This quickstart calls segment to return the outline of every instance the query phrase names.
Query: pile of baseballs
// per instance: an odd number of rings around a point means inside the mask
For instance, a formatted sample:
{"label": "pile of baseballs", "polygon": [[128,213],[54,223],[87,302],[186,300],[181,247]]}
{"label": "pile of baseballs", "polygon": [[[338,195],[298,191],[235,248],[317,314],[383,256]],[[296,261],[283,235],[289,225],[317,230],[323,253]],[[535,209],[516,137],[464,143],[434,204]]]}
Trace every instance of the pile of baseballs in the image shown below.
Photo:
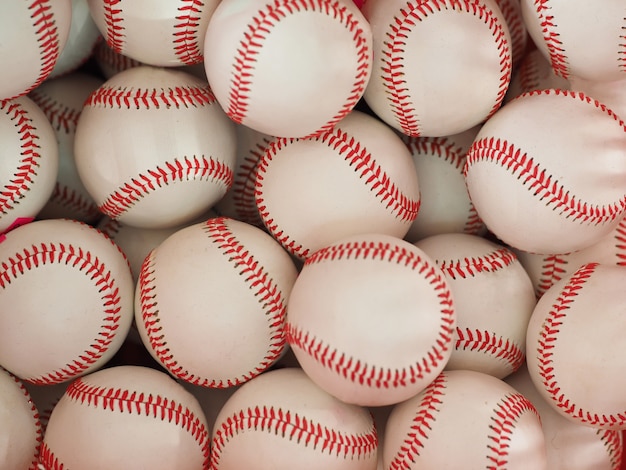
{"label": "pile of baseballs", "polygon": [[2,470],[190,469],[371,470],[459,469],[625,469],[626,390],[626,4],[619,0],[15,0],[0,4],[0,464]]}

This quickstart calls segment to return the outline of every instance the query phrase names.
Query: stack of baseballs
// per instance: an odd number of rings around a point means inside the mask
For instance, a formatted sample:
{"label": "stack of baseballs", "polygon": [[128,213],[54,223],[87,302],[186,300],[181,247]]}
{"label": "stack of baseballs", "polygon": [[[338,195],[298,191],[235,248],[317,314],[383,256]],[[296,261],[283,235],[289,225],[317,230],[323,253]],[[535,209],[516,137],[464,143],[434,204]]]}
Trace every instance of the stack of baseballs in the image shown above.
{"label": "stack of baseballs", "polygon": [[626,3],[618,0],[168,0],[16,0],[0,5],[0,466],[3,470],[147,468],[153,470],[326,469],[330,470],[493,469],[622,469],[626,422],[626,314]]}

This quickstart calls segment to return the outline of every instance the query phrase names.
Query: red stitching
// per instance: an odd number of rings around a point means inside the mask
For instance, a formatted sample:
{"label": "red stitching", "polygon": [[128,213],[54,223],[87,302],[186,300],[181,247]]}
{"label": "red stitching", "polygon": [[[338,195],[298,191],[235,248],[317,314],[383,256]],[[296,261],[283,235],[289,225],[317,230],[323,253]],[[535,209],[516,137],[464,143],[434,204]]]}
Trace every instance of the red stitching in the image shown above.
{"label": "red stitching", "polygon": [[[55,455],[53,451],[49,447],[46,442],[43,442],[41,447],[39,461],[44,467],[45,470],[67,470],[65,467]],[[40,467],[36,467],[32,470],[38,469]]]}
{"label": "red stitching", "polygon": [[41,265],[45,265],[54,263],[67,265],[82,272],[90,279],[101,294],[103,311],[103,318],[98,335],[84,352],[64,367],[39,377],[24,379],[29,382],[38,385],[54,384],[69,380],[83,373],[103,356],[116,336],[121,317],[120,312],[121,308],[120,303],[119,289],[112,274],[98,257],[80,247],[76,247],[70,244],[56,243],[40,243],[29,248],[25,248],[0,263],[0,288],[5,289],[11,284],[12,280]]}
{"label": "red stitching", "polygon": [[81,110],[73,109],[45,94],[39,88],[32,91],[29,96],[39,107],[46,116],[53,127],[58,131],[62,130],[68,134],[75,132],[78,120]]}
{"label": "red stitching", "polygon": [[192,65],[199,63],[203,61],[203,55],[200,48],[200,43],[203,39],[199,37],[199,29],[202,11],[204,3],[198,0],[182,0],[182,5],[178,7],[179,15],[174,18],[178,21],[174,26],[175,31],[173,34],[174,38],[174,50],[176,55],[183,64]]}
{"label": "red stitching", "polygon": [[487,117],[491,117],[499,107],[504,97],[510,81],[512,65],[506,31],[498,21],[497,17],[480,2],[473,0],[420,0],[407,3],[393,19],[389,27],[385,47],[382,51],[382,65],[381,70],[383,83],[387,90],[391,109],[399,126],[404,134],[418,137],[421,133],[418,114],[412,103],[409,87],[405,78],[404,63],[406,56],[405,46],[408,36],[412,29],[430,15],[443,9],[462,10],[475,16],[484,21],[491,30],[497,44],[500,61],[501,73],[499,88],[495,102]]}
{"label": "red stitching", "polygon": [[[376,160],[362,144],[352,136],[337,127],[330,131],[312,139],[327,145],[334,150],[343,158],[375,196],[400,220],[410,222],[415,221],[420,205],[420,200],[412,199],[401,191],[381,167]],[[260,215],[266,227],[280,243],[297,256],[304,259],[309,253],[309,249],[299,245],[280,229],[272,217],[264,201],[263,188],[264,175],[273,157],[284,148],[298,140],[291,138],[276,138],[268,146],[261,160],[258,165],[256,179],[256,203]]]}
{"label": "red stitching", "polygon": [[336,115],[321,128],[314,135],[331,130],[333,126],[350,112],[362,96],[368,81],[370,71],[371,51],[368,47],[368,41],[360,27],[359,19],[354,17],[346,7],[336,0],[273,0],[272,4],[266,4],[250,22],[238,49],[232,66],[233,70],[227,113],[234,122],[242,123],[246,116],[249,104],[251,87],[254,76],[255,63],[263,47],[263,43],[272,30],[283,18],[301,11],[307,11],[320,12],[326,15],[331,15],[352,33],[358,53],[358,64],[354,79],[354,84],[349,96]]}
{"label": "red stitching", "polygon": [[9,117],[17,131],[19,135],[21,152],[20,151],[21,158],[15,172],[10,180],[0,191],[0,212],[5,214],[20,203],[20,199],[24,197],[34,183],[34,179],[37,175],[37,170],[41,156],[38,141],[40,137],[37,134],[37,129],[33,124],[32,118],[29,116],[29,112],[23,105],[19,99],[17,100],[6,100],[0,101],[0,110],[5,112]]}
{"label": "red stitching", "polygon": [[518,71],[518,75],[521,91],[523,93],[541,88],[540,69],[541,60],[545,59],[538,50],[533,50],[527,54],[525,58],[521,63]]}
{"label": "red stitching", "polygon": [[104,108],[149,109],[172,108],[170,107],[185,108],[212,105],[216,100],[214,95],[208,86],[203,87],[195,86],[181,86],[164,89],[150,89],[119,87],[111,87],[105,84],[92,93],[86,101],[85,106],[96,106]]}
{"label": "red stitching", "polygon": [[621,72],[626,72],[626,17],[623,18],[624,24],[621,28],[622,32],[620,36],[620,41],[618,55],[618,66]]}
{"label": "red stitching", "polygon": [[495,272],[509,266],[517,261],[517,257],[512,251],[505,248],[500,248],[478,257],[465,258],[456,260],[437,260],[437,264],[443,272],[452,279],[472,277],[484,272]]}
{"label": "red stitching", "polygon": [[266,370],[277,360],[284,350],[286,342],[284,328],[286,313],[286,299],[278,287],[259,263],[237,239],[227,225],[228,218],[220,217],[205,221],[202,228],[207,235],[211,243],[216,243],[222,252],[226,256],[254,293],[267,319],[270,332],[270,342],[266,355],[255,368],[242,376],[226,379],[209,379],[192,374],[178,362],[169,348],[159,320],[158,300],[155,291],[154,249],[147,257],[143,263],[139,277],[139,296],[143,322],[151,347],[163,365],[175,376],[185,381],[199,386],[215,388],[225,388],[239,385],[250,380]]}
{"label": "red stitching", "polygon": [[556,282],[560,281],[567,272],[564,266],[568,264],[563,255],[549,255],[544,258],[544,261],[542,268],[541,275],[537,283],[536,291],[537,297],[541,296]]}
{"label": "red stitching", "polygon": [[469,350],[489,354],[498,359],[502,359],[508,363],[511,371],[517,371],[524,361],[525,355],[520,347],[508,338],[503,338],[485,330],[473,329],[456,327],[457,337],[455,347],[456,350]]}
{"label": "red stitching", "polygon": [[378,445],[377,433],[374,427],[366,434],[347,434],[322,425],[297,413],[264,405],[241,410],[226,418],[216,431],[212,440],[212,449],[209,469],[215,470],[219,468],[221,454],[227,443],[241,432],[262,432],[279,436],[307,447],[311,447],[324,454],[333,455],[346,459],[356,460],[367,457],[376,452]]}
{"label": "red stitching", "polygon": [[104,17],[106,28],[106,39],[107,43],[112,50],[119,54],[122,54],[125,37],[123,30],[126,28],[120,23],[123,23],[122,9],[120,4],[122,0],[103,0]]}
{"label": "red stitching", "polygon": [[47,204],[53,204],[63,208],[73,215],[74,213],[74,218],[84,219],[86,221],[93,221],[102,215],[94,201],[75,190],[65,185],[56,182],[54,189],[49,199]]}
{"label": "red stitching", "polygon": [[95,48],[94,57],[102,69],[102,65],[109,67],[112,75],[131,68],[143,65],[141,62],[126,56],[111,49],[105,41],[99,41]]}
{"label": "red stitching", "polygon": [[503,470],[508,467],[508,463],[509,453],[512,442],[512,437],[516,422],[526,413],[530,412],[536,416],[538,423],[540,418],[538,412],[528,399],[521,394],[517,393],[511,393],[504,397],[494,411],[490,427],[491,433],[488,437],[491,442],[488,446],[490,453],[487,457],[490,463],[486,468],[489,470]]}
{"label": "red stitching", "polygon": [[505,20],[511,39],[512,48],[515,56],[519,52],[519,57],[523,57],[525,50],[525,46],[527,42],[527,30],[524,23],[519,2],[516,0],[495,0]]}
{"label": "red stitching", "polygon": [[601,429],[597,429],[596,434],[604,445],[608,455],[611,467],[612,470],[621,470],[623,454],[623,445],[622,432],[619,430]]}
{"label": "red stitching", "polygon": [[286,331],[288,344],[303,350],[321,365],[354,382],[371,387],[382,388],[403,387],[433,372],[444,359],[444,354],[452,345],[455,317],[452,296],[441,271],[436,265],[432,265],[425,259],[401,246],[380,242],[349,242],[330,246],[318,250],[305,260],[305,266],[330,260],[351,259],[365,259],[385,261],[405,266],[415,272],[429,282],[437,293],[440,304],[441,324],[436,342],[420,361],[407,367],[395,369],[390,369],[362,362],[334,349],[320,339],[313,336],[287,321]]}
{"label": "red stitching", "polygon": [[535,0],[535,6],[539,24],[542,32],[544,42],[548,50],[551,66],[556,75],[560,76],[565,79],[569,79],[569,66],[568,59],[560,39],[560,35],[556,30],[557,26],[554,21],[554,16],[548,13],[553,8],[548,6],[549,0]]}
{"label": "red stitching", "polygon": [[396,454],[390,462],[388,468],[390,470],[411,470],[425,445],[435,420],[436,414],[442,409],[444,392],[447,383],[445,374],[440,374],[424,390],[411,425],[406,437]]}
{"label": "red stitching", "polygon": [[614,236],[615,240],[616,255],[617,259],[616,265],[621,266],[626,266],[626,217],[622,219],[615,230]]}
{"label": "red stitching", "polygon": [[115,191],[109,195],[99,207],[100,211],[112,218],[118,218],[144,197],[159,188],[170,184],[176,181],[197,180],[215,181],[221,183],[227,189],[232,185],[233,171],[226,163],[203,156],[198,156],[189,157],[185,156],[181,159],[176,158],[171,162],[166,162],[161,166],[157,165],[154,169],[149,169],[143,173],[131,178],[129,182],[125,183]]}

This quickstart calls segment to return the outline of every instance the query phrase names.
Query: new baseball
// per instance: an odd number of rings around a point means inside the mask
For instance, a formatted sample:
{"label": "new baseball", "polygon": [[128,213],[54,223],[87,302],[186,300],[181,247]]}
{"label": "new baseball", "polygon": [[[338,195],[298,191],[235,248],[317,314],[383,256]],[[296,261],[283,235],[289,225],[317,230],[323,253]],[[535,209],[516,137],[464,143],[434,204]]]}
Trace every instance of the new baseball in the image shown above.
{"label": "new baseball", "polygon": [[300,138],[328,131],[354,108],[363,95],[371,73],[372,61],[372,32],[369,24],[352,0],[222,0],[211,17],[205,37],[205,67],[208,80],[218,101],[231,119],[263,133],[275,136]]}
{"label": "new baseball", "polygon": [[616,227],[626,211],[626,161],[623,156],[626,145],[626,127],[621,119],[600,102],[583,94],[564,90],[549,89],[525,93],[502,108],[483,125],[468,153],[464,172],[469,195],[479,215],[491,232],[505,243],[519,250],[538,253],[563,253],[582,249],[593,244]]}
{"label": "new baseball", "polygon": [[373,71],[363,98],[371,109],[385,122],[406,135],[436,137],[460,133],[481,123],[500,107],[511,79],[512,61],[512,45],[506,21],[495,0],[411,0],[368,0],[363,7],[363,13],[372,26],[374,48]]}
{"label": "new baseball", "polygon": [[33,221],[9,232],[0,246],[0,365],[25,381],[37,384],[52,384],[67,381],[102,367],[119,349],[129,330],[133,316],[133,282],[127,260],[118,248],[104,235],[89,225],[67,219]]}
{"label": "new baseball", "polygon": [[107,368],[77,379],[70,383],[66,391],[52,412],[41,449],[41,461],[45,470],[68,468],[100,470],[131,467],[158,470],[174,469],[181,470],[208,469],[210,432],[201,408],[196,398],[165,373],[154,369],[138,366],[118,366]]}
{"label": "new baseball", "polygon": [[443,370],[454,348],[453,340],[456,323],[456,310],[450,286],[443,273],[431,258],[413,244],[389,235],[363,234],[346,238],[315,252],[306,259],[292,290],[287,307],[287,340],[303,370],[322,388],[343,401],[364,406],[380,406],[398,403],[420,392]]}
{"label": "new baseball", "polygon": [[76,129],[74,151],[77,169],[82,182],[103,213],[126,224],[146,228],[166,228],[186,223],[208,210],[225,194],[232,184],[235,161],[235,134],[234,125],[220,108],[206,82],[182,71],[145,66],[140,66],[118,73],[93,92],[87,100],[79,118]]}

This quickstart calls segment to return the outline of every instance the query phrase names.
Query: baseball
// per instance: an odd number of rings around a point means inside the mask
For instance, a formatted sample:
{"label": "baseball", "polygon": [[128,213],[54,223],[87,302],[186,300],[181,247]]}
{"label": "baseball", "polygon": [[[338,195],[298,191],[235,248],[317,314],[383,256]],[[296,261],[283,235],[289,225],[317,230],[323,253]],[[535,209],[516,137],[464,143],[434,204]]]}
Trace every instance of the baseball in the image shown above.
{"label": "baseball", "polygon": [[66,43],[70,29],[72,10],[71,0],[26,0],[22,1],[5,1],[0,4],[0,64],[2,64],[2,74],[0,78],[0,101],[15,98],[26,94],[38,86],[51,74]]}
{"label": "baseball", "polygon": [[182,71],[145,66],[140,66],[118,73],[93,92],[87,100],[79,118],[76,129],[74,151],[77,169],[82,182],[103,213],[128,225],[147,228],[166,228],[186,223],[208,210],[225,194],[232,184],[235,161],[235,134],[234,125],[218,106],[206,82]]}
{"label": "baseball", "polygon": [[295,282],[287,306],[287,340],[303,370],[323,389],[345,402],[365,406],[380,406],[398,403],[420,392],[442,371],[451,355],[456,321],[456,312],[450,287],[443,273],[423,251],[410,243],[392,236],[379,234],[365,234],[346,238],[313,253],[306,260]]}
{"label": "baseball", "polygon": [[271,367],[283,353],[286,345],[284,326],[287,300],[297,275],[297,270],[290,256],[272,237],[257,227],[232,219],[219,217],[181,229],[169,237],[150,253],[143,262],[135,294],[135,321],[143,343],[156,360],[174,376],[182,380],[205,387],[220,388],[236,386],[249,380]]}
{"label": "baseball", "polygon": [[99,470],[128,467],[161,470],[171,469],[184,470],[206,469],[209,457],[210,432],[201,408],[196,398],[165,373],[150,368],[137,366],[115,366],[98,371],[72,381],[51,414],[41,449],[41,460],[46,470],[66,468]]}
{"label": "baseball", "polygon": [[[623,287],[626,280],[626,268],[589,263],[581,266],[571,275],[552,285],[539,300],[529,322],[526,340],[528,370],[532,380],[543,398],[564,417],[578,423],[604,429],[626,430],[626,401],[623,391],[626,384],[622,373],[625,363],[621,355],[616,353],[626,346],[626,338],[623,334],[626,323],[623,313],[623,308],[626,298]],[[581,386],[581,372],[584,378],[584,386]]]}
{"label": "baseball", "polygon": [[536,303],[535,294],[531,280],[514,253],[506,247],[474,235],[452,233],[436,235],[421,240],[414,244],[432,258],[443,272],[450,286],[455,304],[457,320],[454,348],[446,366],[448,370],[466,369],[486,373],[501,379],[515,371],[522,365],[525,357],[525,342],[527,326]]}
{"label": "baseball", "polygon": [[212,437],[210,470],[236,470],[256,468],[271,468],[275,470],[320,470],[376,470],[378,444],[377,433],[371,414],[362,407],[346,404],[325,392],[313,383],[300,368],[286,368],[268,372],[243,385],[226,401],[217,417]]}
{"label": "baseball", "polygon": [[133,317],[133,283],[128,263],[118,247],[96,229],[83,223],[66,219],[34,221],[10,231],[0,245],[0,351],[0,365],[24,380],[36,384],[51,384],[64,382],[102,367],[117,351],[128,333]]}
{"label": "baseball", "polygon": [[546,448],[538,413],[530,401],[508,384],[492,376],[474,371],[460,370],[443,372],[421,393],[398,405],[393,409],[387,422],[383,448],[384,469],[411,470],[437,468],[458,469],[463,468],[552,470],[547,464]]}
{"label": "baseball", "polygon": [[457,134],[480,124],[500,107],[511,79],[512,61],[512,46],[507,24],[495,0],[462,1],[420,0],[367,0],[362,11],[372,26],[374,50],[373,72],[364,95],[366,103],[383,121],[406,135],[434,137]]}
{"label": "baseball", "polygon": [[521,62],[527,53],[528,47],[529,37],[522,13],[520,0],[494,0],[500,10],[508,28],[511,40],[511,47],[512,63],[514,68]]}
{"label": "baseball", "polygon": [[352,110],[363,95],[371,73],[372,61],[372,35],[370,26],[353,0],[222,0],[211,17],[205,37],[205,67],[208,80],[218,101],[231,119],[263,133],[275,136],[298,138],[315,135],[328,131]]}
{"label": "baseball", "polygon": [[526,54],[522,60],[512,78],[505,100],[507,102],[527,92],[545,89],[556,89],[567,90],[571,89],[570,82],[556,74],[548,61],[539,50],[533,49]]}
{"label": "baseball", "polygon": [[265,227],[294,256],[303,259],[313,252],[342,238],[363,233],[382,233],[400,238],[404,237],[418,214],[420,199],[418,176],[411,154],[397,134],[376,118],[355,110],[329,131],[318,136],[304,139],[274,138],[267,146],[256,171],[256,205]]}
{"label": "baseball", "polygon": [[479,215],[491,232],[505,243],[519,250],[537,253],[563,253],[582,249],[593,244],[616,227],[626,211],[626,167],[624,156],[626,145],[626,127],[621,119],[601,103],[583,94],[564,90],[549,89],[526,93],[508,103],[483,125],[467,155],[464,173],[470,197]]}

